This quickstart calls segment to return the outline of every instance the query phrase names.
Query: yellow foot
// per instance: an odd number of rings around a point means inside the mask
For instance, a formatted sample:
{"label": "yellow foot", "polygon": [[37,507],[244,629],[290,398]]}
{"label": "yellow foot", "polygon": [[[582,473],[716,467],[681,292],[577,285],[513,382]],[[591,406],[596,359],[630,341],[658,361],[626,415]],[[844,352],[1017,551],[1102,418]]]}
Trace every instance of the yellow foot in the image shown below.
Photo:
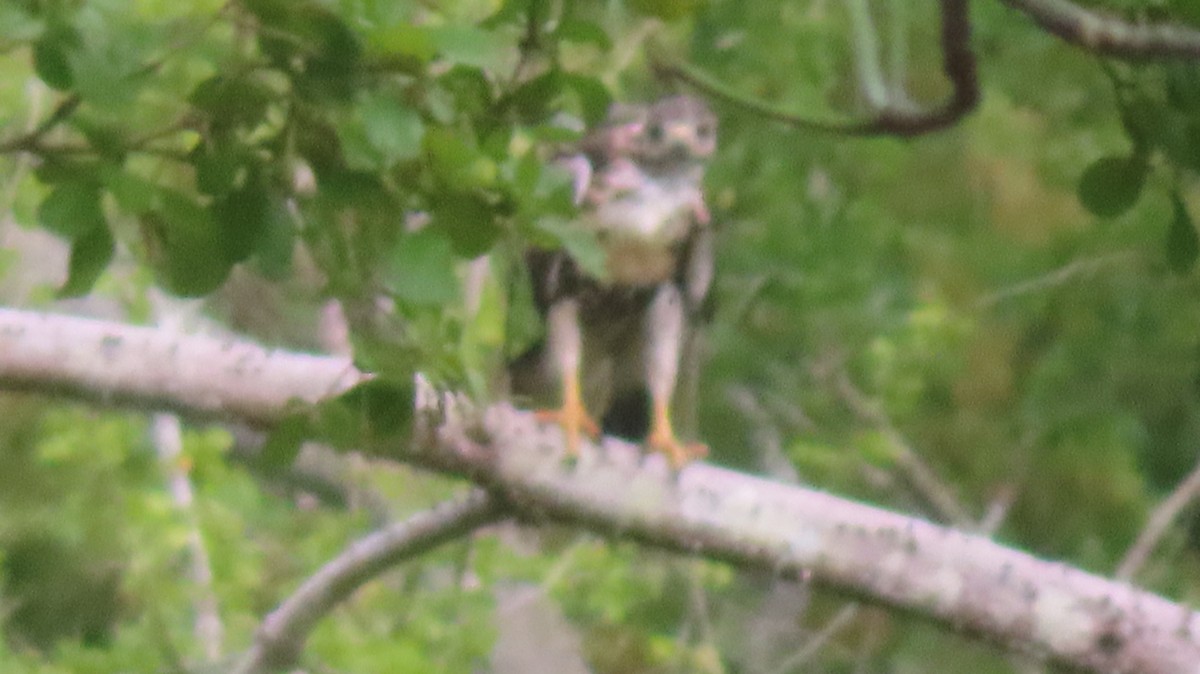
{"label": "yellow foot", "polygon": [[542,422],[555,422],[562,428],[565,438],[567,452],[570,457],[578,456],[581,439],[581,435],[585,434],[592,439],[598,438],[600,434],[599,424],[590,416],[583,405],[566,403],[559,409],[544,409],[535,411],[536,418]]}
{"label": "yellow foot", "polygon": [[679,441],[670,430],[660,432],[653,432],[647,439],[646,443],[649,449],[664,454],[673,469],[678,470],[682,468],[691,461],[705,458],[708,454],[708,447],[702,443],[686,443]]}

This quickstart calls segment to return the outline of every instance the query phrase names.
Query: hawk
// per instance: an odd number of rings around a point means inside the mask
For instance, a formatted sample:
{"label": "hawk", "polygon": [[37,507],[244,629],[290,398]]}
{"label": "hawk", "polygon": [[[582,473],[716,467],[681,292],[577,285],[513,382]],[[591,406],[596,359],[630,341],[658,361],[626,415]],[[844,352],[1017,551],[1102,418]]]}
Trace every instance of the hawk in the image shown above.
{"label": "hawk", "polygon": [[517,360],[511,369],[513,394],[538,399],[539,392],[554,392],[557,407],[539,410],[539,418],[556,421],[564,431],[568,452],[576,455],[583,435],[595,437],[604,429],[622,425],[613,415],[629,411],[629,400],[642,401],[642,419],[650,417],[645,442],[650,450],[663,453],[675,468],[707,453],[704,445],[682,442],[675,433],[671,411],[683,353],[693,321],[706,296],[712,275],[710,216],[700,190],[705,164],[716,147],[716,118],[704,102],[689,96],[672,96],[647,105],[615,106],[605,123],[580,141],[577,153],[560,161],[573,174],[580,225],[592,230],[604,252],[606,274],[599,278],[588,275],[565,250],[534,250],[527,255],[537,307],[546,320],[546,341]]}

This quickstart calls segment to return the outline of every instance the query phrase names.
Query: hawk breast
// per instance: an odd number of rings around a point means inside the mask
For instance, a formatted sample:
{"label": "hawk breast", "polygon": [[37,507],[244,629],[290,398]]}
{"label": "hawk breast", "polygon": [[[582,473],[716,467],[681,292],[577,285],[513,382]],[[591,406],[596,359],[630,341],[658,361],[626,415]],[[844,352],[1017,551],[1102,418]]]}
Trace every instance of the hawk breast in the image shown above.
{"label": "hawk breast", "polygon": [[668,179],[643,180],[636,189],[623,191],[597,206],[584,220],[595,230],[605,251],[610,281],[617,284],[642,286],[656,284],[675,277],[682,247],[693,228],[697,188],[693,183]]}

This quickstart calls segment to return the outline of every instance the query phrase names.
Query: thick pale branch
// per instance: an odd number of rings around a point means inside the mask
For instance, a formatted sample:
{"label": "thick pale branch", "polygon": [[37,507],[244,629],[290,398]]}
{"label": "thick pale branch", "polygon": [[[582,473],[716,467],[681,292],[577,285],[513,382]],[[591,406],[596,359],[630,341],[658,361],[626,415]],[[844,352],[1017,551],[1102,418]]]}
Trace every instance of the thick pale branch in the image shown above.
{"label": "thick pale branch", "polygon": [[255,642],[245,657],[233,671],[237,674],[254,674],[293,667],[308,636],[319,620],[360,586],[400,561],[419,555],[441,544],[462,536],[497,518],[502,512],[485,492],[476,490],[463,499],[445,504],[373,533],[357,541],[304,582],[296,591],[267,617],[257,632]]}
{"label": "thick pale branch", "polygon": [[1124,21],[1114,16],[1107,16],[1065,0],[1001,0],[1004,4],[1026,14],[1045,30],[1069,42],[1080,46],[1094,53],[1124,58],[1180,57],[1200,58],[1200,31],[1180,24],[1148,23],[1133,23]]}
{"label": "thick pale branch", "polygon": [[[776,483],[703,464],[694,464],[674,475],[657,456],[643,461],[636,447],[609,440],[602,449],[586,446],[575,464],[563,463],[561,433],[503,405],[476,411],[468,402],[421,388],[418,397],[418,436],[414,448],[396,446],[395,458],[470,477],[526,518],[560,521],[644,543],[796,576],[968,632],[1007,647],[1046,656],[1049,660],[1099,671],[1153,674],[1200,673],[1200,614],[1145,591],[1007,548],[991,540],[819,492]],[[0,385],[36,386],[172,409],[245,416],[266,423],[283,416],[288,400],[338,391],[362,377],[340,360],[263,350],[247,345],[157,333],[151,330],[12,311],[0,311]],[[105,373],[107,366],[123,368],[121,372]]]}
{"label": "thick pale branch", "polygon": [[558,430],[541,427],[528,415],[500,407],[489,408],[479,420],[456,399],[422,400],[421,408],[431,410],[427,451],[441,456],[447,449],[467,463],[469,472],[523,512],[628,539],[797,577],[930,619],[1018,651],[1047,656],[1052,661],[1102,672],[1174,673],[1200,672],[1200,614],[1144,591],[1007,548],[992,540],[812,490],[797,488],[701,464],[692,465],[674,477],[658,457],[640,462],[636,448],[609,440],[601,451],[584,451],[575,467],[563,464]]}
{"label": "thick pale branch", "polygon": [[181,337],[178,333],[75,317],[0,309],[0,387],[62,392],[106,403],[125,403],[177,410],[192,417],[235,418],[258,426],[278,422],[288,401],[314,402],[341,393],[366,377],[346,359],[273,351],[247,341],[201,336]]}

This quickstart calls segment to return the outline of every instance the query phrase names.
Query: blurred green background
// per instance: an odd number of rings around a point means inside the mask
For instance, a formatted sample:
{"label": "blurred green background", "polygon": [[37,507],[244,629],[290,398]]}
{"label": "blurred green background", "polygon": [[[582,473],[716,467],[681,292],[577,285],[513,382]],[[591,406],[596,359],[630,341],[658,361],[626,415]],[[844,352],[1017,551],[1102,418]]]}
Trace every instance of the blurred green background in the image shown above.
{"label": "blurred green background", "polygon": [[[771,2],[641,0],[627,2],[301,0],[0,0],[0,296],[5,304],[207,329],[219,324],[276,345],[312,349],[331,346],[319,317],[331,297],[345,306],[357,362],[399,383],[417,371],[487,398],[500,365],[539,336],[515,260],[529,243],[595,252],[571,227],[564,181],[545,165],[548,148],[576,137],[568,120],[598,121],[611,100],[648,100],[683,88],[656,75],[647,53],[689,63],[748,97],[815,119],[868,118],[880,102],[928,109],[951,91],[942,74],[937,3],[908,0]],[[858,138],[791,128],[715,100],[722,130],[706,186],[718,233],[718,273],[695,418],[715,462],[955,524],[986,521],[1001,542],[1111,575],[1154,506],[1192,469],[1200,442],[1200,285],[1195,269],[1200,191],[1200,64],[1179,59],[1125,63],[1060,43],[998,1],[971,2],[982,103],[956,126],[918,138]],[[376,524],[425,508],[464,486],[377,460],[344,456],[326,491],[300,481],[279,461],[248,467],[229,428],[187,427],[180,457],[156,455],[145,416],[11,392],[0,397],[0,667],[5,672],[223,671],[194,629],[200,598],[215,596],[228,657],[247,646],[259,619],[320,564]],[[920,672],[937,652],[939,672],[1013,671],[1011,656],[906,616],[845,608],[844,599],[783,581],[570,532],[498,527],[399,567],[324,620],[301,663],[308,672]],[[1135,580],[1183,603],[1198,597],[1200,526],[1193,506],[1173,528]],[[1082,4],[1133,20],[1160,20],[1200,29],[1193,0],[1098,0]],[[188,575],[198,532],[214,578],[209,588]],[[196,491],[191,507],[170,496],[166,480],[183,472]],[[530,627],[513,616],[532,605],[548,626]],[[472,277],[467,261],[486,252],[492,267]],[[937,489],[920,482],[916,464],[936,475]]]}

